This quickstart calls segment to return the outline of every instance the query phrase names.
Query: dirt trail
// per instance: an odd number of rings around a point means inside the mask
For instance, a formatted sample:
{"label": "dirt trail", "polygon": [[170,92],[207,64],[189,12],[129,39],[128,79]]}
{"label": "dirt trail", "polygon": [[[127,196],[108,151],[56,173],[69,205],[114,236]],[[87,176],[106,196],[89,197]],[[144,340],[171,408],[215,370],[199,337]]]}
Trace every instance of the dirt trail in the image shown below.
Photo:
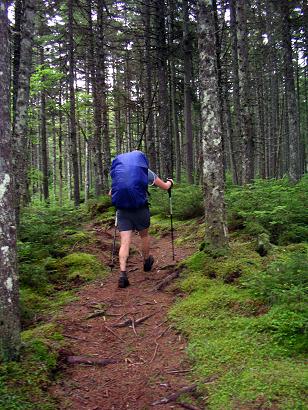
{"label": "dirt trail", "polygon": [[[60,322],[64,329],[63,333],[70,342],[69,355],[116,359],[117,363],[111,363],[106,366],[78,364],[64,364],[62,380],[52,387],[51,392],[59,401],[59,409],[114,410],[179,409],[184,407],[174,402],[152,406],[152,403],[166,397],[183,387],[193,384],[189,377],[189,365],[186,361],[184,350],[186,345],[182,337],[173,330],[165,315],[177,296],[171,292],[153,290],[155,286],[173,270],[170,237],[158,239],[153,238],[151,248],[155,261],[152,272],[143,272],[141,254],[138,250],[140,243],[137,234],[132,241],[137,250],[130,256],[128,266],[130,285],[127,289],[117,289],[118,263],[108,278],[82,287],[78,294],[79,300],[68,305],[64,310]],[[91,227],[96,230],[97,244],[91,247],[91,252],[99,256],[105,263],[109,262],[112,237],[112,233],[99,228]],[[181,260],[193,252],[191,248],[176,248],[176,261]],[[106,315],[87,319],[96,309],[105,311]],[[131,319],[131,326],[113,327],[114,324],[126,321]],[[138,319],[148,317],[145,321],[138,325]]]}

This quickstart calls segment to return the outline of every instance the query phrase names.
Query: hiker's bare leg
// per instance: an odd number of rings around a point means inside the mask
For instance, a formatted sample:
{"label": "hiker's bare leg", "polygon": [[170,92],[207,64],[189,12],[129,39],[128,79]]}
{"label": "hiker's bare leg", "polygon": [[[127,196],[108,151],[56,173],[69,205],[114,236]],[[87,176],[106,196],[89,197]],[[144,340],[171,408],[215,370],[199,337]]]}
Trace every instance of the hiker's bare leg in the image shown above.
{"label": "hiker's bare leg", "polygon": [[144,260],[145,260],[149,257],[150,245],[150,237],[148,231],[148,229],[145,229],[141,231],[140,230],[139,234],[141,238],[141,242],[142,252]]}
{"label": "hiker's bare leg", "polygon": [[131,230],[129,231],[121,231],[120,233],[121,243],[119,253],[120,270],[123,272],[126,271],[126,265],[129,254],[130,244],[131,242],[132,232]]}

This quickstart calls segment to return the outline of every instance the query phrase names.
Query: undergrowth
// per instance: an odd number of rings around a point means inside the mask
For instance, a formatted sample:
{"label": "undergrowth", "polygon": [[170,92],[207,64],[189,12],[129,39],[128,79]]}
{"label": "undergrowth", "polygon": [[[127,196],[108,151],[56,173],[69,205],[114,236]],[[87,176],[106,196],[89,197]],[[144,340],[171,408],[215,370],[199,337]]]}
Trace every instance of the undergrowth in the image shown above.
{"label": "undergrowth", "polygon": [[98,261],[96,257],[82,250],[94,240],[90,234],[82,230],[82,224],[89,219],[88,212],[83,208],[77,210],[69,208],[62,209],[55,207],[46,208],[37,206],[25,209],[22,215],[18,246],[20,292],[22,332],[22,345],[20,361],[0,365],[0,409],[12,410],[37,409],[44,410],[55,409],[56,405],[46,390],[57,371],[58,353],[64,342],[60,327],[53,323],[53,319],[64,305],[76,299],[75,290],[83,283],[106,274],[106,268]]}

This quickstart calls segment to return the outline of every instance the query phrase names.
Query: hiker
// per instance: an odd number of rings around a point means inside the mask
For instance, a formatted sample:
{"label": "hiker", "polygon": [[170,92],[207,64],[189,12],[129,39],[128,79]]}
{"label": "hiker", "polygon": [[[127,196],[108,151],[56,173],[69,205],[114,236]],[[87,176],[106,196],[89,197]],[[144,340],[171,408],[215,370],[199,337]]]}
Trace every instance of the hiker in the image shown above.
{"label": "hiker", "polygon": [[155,173],[148,168],[148,160],[144,153],[138,150],[118,155],[112,162],[111,171],[112,185],[111,190],[112,202],[116,207],[116,225],[120,233],[120,240],[121,240],[119,253],[120,271],[118,285],[121,289],[129,286],[129,282],[127,274],[126,267],[132,236],[134,230],[138,231],[141,239],[142,252],[143,258],[143,268],[145,272],[151,271],[154,260],[153,256],[149,254],[150,250],[150,239],[148,231],[150,224],[150,214],[148,200],[148,185],[154,185],[164,190],[168,190],[172,188],[174,181],[170,178],[165,182],[158,177]]}

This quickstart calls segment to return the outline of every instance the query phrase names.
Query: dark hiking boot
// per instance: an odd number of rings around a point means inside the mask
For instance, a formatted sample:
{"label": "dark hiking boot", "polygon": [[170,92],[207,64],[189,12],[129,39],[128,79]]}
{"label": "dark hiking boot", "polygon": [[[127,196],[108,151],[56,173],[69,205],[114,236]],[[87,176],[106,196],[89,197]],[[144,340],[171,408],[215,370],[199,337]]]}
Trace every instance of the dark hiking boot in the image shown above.
{"label": "dark hiking boot", "polygon": [[144,262],[144,271],[147,272],[151,271],[153,263],[154,263],[154,259],[153,256],[150,255]]}
{"label": "dark hiking boot", "polygon": [[123,273],[121,272],[118,282],[118,287],[121,288],[125,288],[129,286],[129,281],[126,273]]}

